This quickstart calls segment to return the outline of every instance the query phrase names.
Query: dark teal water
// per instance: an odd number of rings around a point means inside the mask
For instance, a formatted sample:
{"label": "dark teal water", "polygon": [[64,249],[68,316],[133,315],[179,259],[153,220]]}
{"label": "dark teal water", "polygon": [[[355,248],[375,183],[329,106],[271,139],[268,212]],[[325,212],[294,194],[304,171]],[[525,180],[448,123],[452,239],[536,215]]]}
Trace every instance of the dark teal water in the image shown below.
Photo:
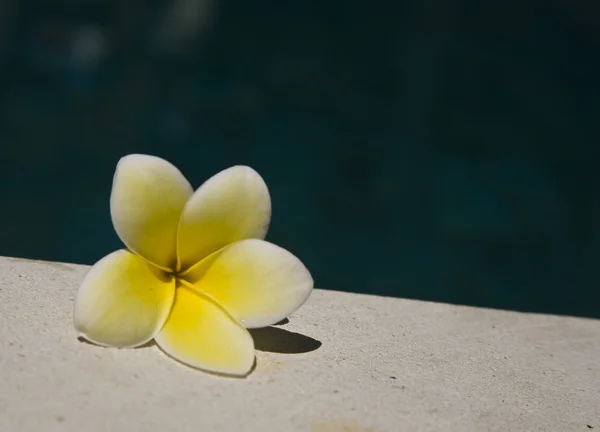
{"label": "dark teal water", "polygon": [[[0,14],[0,157],[1,163],[0,254],[90,264],[121,245],[110,224],[108,201],[113,171],[120,156],[134,152],[155,154],[172,161],[196,185],[227,166],[246,163],[261,172],[271,190],[274,208],[272,227],[268,239],[293,251],[312,269],[318,287],[348,291],[520,310],[600,317],[600,182],[599,163],[600,73],[600,8],[592,1],[485,2],[438,0],[395,2],[322,1],[302,2],[292,6],[264,0],[219,2],[204,19],[168,23],[166,2],[61,2],[61,9],[43,9],[43,2],[4,2]],[[187,12],[184,18],[205,16]]]}

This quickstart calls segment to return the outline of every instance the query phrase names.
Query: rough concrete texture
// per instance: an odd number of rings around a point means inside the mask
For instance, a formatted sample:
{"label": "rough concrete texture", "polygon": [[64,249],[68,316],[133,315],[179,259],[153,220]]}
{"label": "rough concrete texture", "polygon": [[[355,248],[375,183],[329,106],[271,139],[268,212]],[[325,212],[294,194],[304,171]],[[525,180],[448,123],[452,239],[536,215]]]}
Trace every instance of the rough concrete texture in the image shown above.
{"label": "rough concrete texture", "polygon": [[257,349],[257,368],[248,379],[221,378],[187,368],[164,355],[156,346],[127,350],[102,348],[78,340],[70,320],[76,288],[87,267],[0,257],[0,431],[58,431],[216,431],[333,432],[402,431],[575,431],[600,430],[600,322],[594,320],[518,313],[318,290],[288,323],[254,332]]}

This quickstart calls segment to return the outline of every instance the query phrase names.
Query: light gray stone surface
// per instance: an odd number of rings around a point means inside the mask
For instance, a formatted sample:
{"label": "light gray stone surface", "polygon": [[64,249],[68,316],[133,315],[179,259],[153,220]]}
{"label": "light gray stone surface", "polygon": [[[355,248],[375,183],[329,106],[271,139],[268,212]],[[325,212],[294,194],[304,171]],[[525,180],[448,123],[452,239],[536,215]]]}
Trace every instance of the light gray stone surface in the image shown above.
{"label": "light gray stone surface", "polygon": [[155,346],[129,350],[100,348],[78,340],[70,319],[76,288],[87,267],[0,257],[0,431],[87,431],[91,432],[148,431],[272,431],[276,432],[459,431],[587,431],[600,428],[600,322],[595,320],[518,313],[318,290],[286,324],[255,332],[258,365],[249,379],[220,378],[188,368],[168,358]]}

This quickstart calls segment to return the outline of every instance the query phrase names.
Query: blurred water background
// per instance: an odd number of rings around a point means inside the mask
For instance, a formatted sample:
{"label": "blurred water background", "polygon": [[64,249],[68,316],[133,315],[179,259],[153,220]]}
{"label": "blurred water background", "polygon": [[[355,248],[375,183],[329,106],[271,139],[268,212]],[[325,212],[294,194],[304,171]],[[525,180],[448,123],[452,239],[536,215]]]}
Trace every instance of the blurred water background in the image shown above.
{"label": "blurred water background", "polygon": [[600,3],[594,0],[475,1],[471,0],[342,1],[200,0],[76,0],[34,1],[0,0],[0,255],[90,264],[121,245],[110,223],[108,200],[115,163],[126,153],[147,153],[164,157],[179,167],[194,185],[232,164],[248,164],[260,172],[270,187],[275,210],[268,239],[289,249],[307,264],[320,288],[520,310],[600,317],[600,180],[599,163],[600,67]]}

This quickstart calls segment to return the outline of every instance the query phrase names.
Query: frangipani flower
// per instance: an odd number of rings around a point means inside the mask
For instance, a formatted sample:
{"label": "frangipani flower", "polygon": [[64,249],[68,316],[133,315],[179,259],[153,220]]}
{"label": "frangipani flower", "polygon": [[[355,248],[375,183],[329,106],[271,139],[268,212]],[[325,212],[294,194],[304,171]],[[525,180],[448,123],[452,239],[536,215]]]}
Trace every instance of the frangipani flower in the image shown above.
{"label": "frangipani flower", "polygon": [[117,233],[127,248],[112,253],[99,260],[89,271],[79,287],[74,308],[74,327],[86,339],[100,345],[123,348],[140,346],[153,339],[161,349],[174,358],[193,367],[224,374],[247,375],[254,364],[254,342],[247,329],[268,326],[281,320],[299,308],[308,298],[313,288],[313,279],[303,264],[291,253],[264,240],[271,217],[271,204],[268,189],[262,178],[252,168],[236,165],[213,176],[195,192],[179,170],[167,161],[153,156],[135,154],[123,157],[117,165],[110,200],[112,222]]}

